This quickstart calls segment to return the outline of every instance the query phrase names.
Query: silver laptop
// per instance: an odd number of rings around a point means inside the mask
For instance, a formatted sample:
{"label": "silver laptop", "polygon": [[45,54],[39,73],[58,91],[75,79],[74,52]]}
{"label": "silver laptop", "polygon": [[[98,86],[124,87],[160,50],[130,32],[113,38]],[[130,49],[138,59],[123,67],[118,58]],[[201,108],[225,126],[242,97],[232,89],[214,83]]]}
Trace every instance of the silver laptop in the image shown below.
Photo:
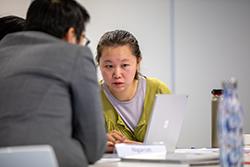
{"label": "silver laptop", "polygon": [[140,161],[147,162],[170,163],[176,163],[194,165],[205,165],[218,164],[219,160],[219,153],[181,153],[175,152],[175,148],[177,144],[184,118],[185,113],[187,109],[187,103],[188,95],[177,95],[171,94],[173,95],[160,94],[162,95],[156,95],[156,97],[151,117],[145,136],[144,143],[147,144],[161,144],[165,145],[167,152],[161,152],[137,154],[133,154],[124,156],[120,156],[122,161]]}
{"label": "silver laptop", "polygon": [[35,146],[22,146],[4,147],[0,148],[0,166],[3,167],[58,167],[58,163],[53,149],[51,146],[47,145],[37,145]]}
{"label": "silver laptop", "polygon": [[144,141],[145,144],[161,144],[165,145],[168,153],[173,152],[174,152],[180,133],[184,117],[184,115],[187,109],[187,95],[161,94],[157,95],[156,94],[155,102],[154,104],[152,113],[145,136]]}

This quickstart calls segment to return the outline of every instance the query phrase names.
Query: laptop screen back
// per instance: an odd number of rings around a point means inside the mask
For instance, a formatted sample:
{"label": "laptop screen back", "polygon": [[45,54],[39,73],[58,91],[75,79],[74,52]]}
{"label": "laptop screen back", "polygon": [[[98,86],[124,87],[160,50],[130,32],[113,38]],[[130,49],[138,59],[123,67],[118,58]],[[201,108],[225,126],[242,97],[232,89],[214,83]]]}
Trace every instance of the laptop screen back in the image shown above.
{"label": "laptop screen back", "polygon": [[35,145],[33,146],[29,145],[31,146],[20,146],[4,147],[0,148],[0,166],[3,167],[53,167],[58,167],[58,164],[55,153],[52,147],[48,145]]}
{"label": "laptop screen back", "polygon": [[187,109],[187,95],[161,94],[157,95],[156,96],[155,102],[154,104],[152,113],[149,122],[145,136],[144,141],[145,144],[164,144],[166,147],[168,153],[170,152],[174,152],[180,133],[184,117],[185,112]]}

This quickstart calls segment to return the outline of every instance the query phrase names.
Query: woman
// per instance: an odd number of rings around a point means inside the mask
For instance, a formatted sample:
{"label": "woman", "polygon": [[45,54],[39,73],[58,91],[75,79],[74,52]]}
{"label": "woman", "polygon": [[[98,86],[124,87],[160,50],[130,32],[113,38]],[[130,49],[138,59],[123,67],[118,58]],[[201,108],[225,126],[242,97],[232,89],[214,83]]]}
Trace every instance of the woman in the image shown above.
{"label": "woman", "polygon": [[116,143],[137,143],[143,141],[156,94],[166,94],[171,92],[166,85],[158,79],[145,77],[139,73],[140,64],[142,57],[138,42],[134,36],[129,32],[122,30],[109,31],[103,35],[98,43],[96,61],[98,62],[103,79],[100,83],[101,87],[101,96],[104,109],[104,114],[108,139],[106,152],[112,152]]}

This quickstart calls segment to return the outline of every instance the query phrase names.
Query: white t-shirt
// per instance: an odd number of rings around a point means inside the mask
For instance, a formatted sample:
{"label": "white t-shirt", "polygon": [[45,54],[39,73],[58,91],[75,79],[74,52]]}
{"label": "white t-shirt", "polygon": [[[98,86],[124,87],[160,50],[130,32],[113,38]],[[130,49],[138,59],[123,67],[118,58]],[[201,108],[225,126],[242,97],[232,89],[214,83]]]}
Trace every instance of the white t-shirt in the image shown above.
{"label": "white t-shirt", "polygon": [[118,113],[121,117],[127,126],[133,131],[137,125],[138,122],[140,118],[141,114],[143,110],[145,94],[146,90],[146,80],[145,78],[140,76],[138,80],[138,84],[135,96],[130,100],[128,101],[121,101],[114,97],[111,93],[104,81],[103,87],[102,85],[105,94],[108,99]]}

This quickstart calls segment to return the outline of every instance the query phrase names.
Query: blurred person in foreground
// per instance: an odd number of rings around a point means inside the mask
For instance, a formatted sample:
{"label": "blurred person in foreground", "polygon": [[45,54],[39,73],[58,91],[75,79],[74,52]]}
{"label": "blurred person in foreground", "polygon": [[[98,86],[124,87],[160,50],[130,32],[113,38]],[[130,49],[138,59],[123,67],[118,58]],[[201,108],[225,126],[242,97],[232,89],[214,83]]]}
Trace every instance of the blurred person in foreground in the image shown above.
{"label": "blurred person in foreground", "polygon": [[85,25],[89,21],[90,17],[86,9],[74,0],[36,0],[31,3],[27,13],[25,31],[8,34],[0,41],[0,147],[27,145],[38,145],[47,144],[52,146],[55,151],[57,158],[60,167],[85,167],[101,158],[105,150],[106,140],[105,128],[100,99],[95,65],[91,51],[86,45],[88,41],[85,35]]}

